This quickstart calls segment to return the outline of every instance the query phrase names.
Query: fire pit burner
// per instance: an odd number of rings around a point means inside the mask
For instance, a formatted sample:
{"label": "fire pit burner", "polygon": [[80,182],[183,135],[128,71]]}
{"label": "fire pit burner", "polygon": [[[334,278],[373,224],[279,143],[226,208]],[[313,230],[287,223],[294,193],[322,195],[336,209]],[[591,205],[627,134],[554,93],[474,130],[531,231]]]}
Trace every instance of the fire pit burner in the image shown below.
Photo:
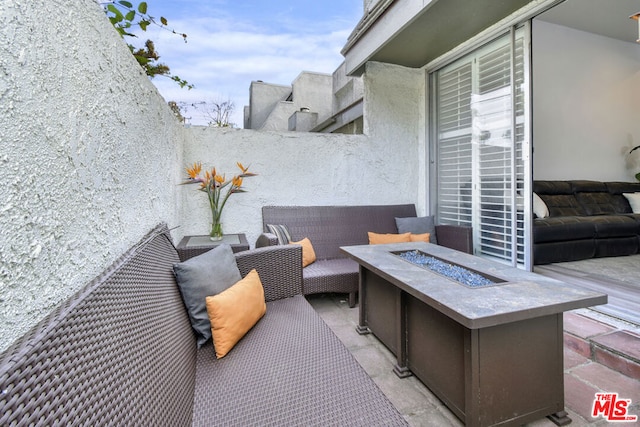
{"label": "fire pit burner", "polygon": [[394,254],[398,256],[402,259],[411,263],[439,274],[468,287],[476,288],[496,285],[504,281],[499,279],[484,275],[478,273],[465,267],[447,262],[418,250],[410,250],[412,251],[395,252]]}

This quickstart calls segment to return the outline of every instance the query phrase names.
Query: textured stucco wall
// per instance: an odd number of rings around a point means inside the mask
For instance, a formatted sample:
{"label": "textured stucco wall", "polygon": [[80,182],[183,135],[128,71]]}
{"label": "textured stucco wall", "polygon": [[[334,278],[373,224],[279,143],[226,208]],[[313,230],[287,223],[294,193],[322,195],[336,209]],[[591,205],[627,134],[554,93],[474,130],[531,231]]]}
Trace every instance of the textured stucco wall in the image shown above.
{"label": "textured stucco wall", "polygon": [[[292,91],[292,87],[288,86],[271,84],[260,81],[253,81],[250,85],[250,103],[249,108],[245,111],[245,115],[248,110],[249,118],[248,123],[250,129],[259,129],[263,126],[269,115],[279,102],[284,101]],[[245,122],[248,120],[245,116]]]}
{"label": "textured stucco wall", "polygon": [[306,71],[299,74],[292,84],[293,92],[293,99],[296,109],[308,108],[313,112],[318,113],[318,116],[323,118],[323,120],[331,116],[332,112],[333,81],[332,75],[328,74],[309,72]]}
{"label": "textured stucco wall", "polygon": [[241,161],[260,175],[244,181],[248,192],[231,196],[223,216],[225,232],[246,232],[252,246],[261,231],[261,206],[269,204],[334,205],[408,203],[422,204],[424,146],[419,132],[425,84],[421,72],[373,65],[365,83],[368,93],[369,135],[340,135],[224,129],[200,127],[182,128],[93,0],[64,0],[60,2],[16,0],[0,3],[0,230],[0,352],[104,269],[160,221],[179,227],[172,233],[175,241],[188,234],[208,233],[210,217],[205,195],[193,186],[178,186],[184,177],[184,167],[198,160],[231,176],[237,172],[235,161]]}
{"label": "textured stucco wall", "polygon": [[[223,213],[224,232],[245,232],[252,247],[261,231],[261,207],[265,205],[349,205],[417,203],[414,182],[418,182],[416,160],[415,138],[401,138],[390,143],[391,138],[372,138],[362,135],[345,135],[291,132],[266,132],[247,130],[194,127],[185,146],[184,160],[186,164],[201,160],[205,168],[216,167],[219,172],[226,172],[229,177],[237,172],[236,160],[251,166],[250,170],[260,175],[245,180],[246,193],[231,195]],[[208,233],[210,216],[205,194],[194,185],[183,187],[183,222],[179,232],[183,235]]]}
{"label": "textured stucco wall", "polygon": [[281,101],[276,104],[262,124],[259,128],[253,128],[265,131],[271,131],[288,130],[288,118],[297,110],[295,102],[289,101]]}
{"label": "textured stucco wall", "polygon": [[245,115],[250,114],[249,124],[245,124],[245,128],[268,131],[281,131],[289,129],[289,119],[296,112],[303,108],[308,108],[323,120],[330,117],[332,105],[332,75],[326,74],[304,71],[296,77],[291,86],[284,86],[255,81],[250,84],[250,106],[245,108]]}
{"label": "textured stucco wall", "polygon": [[141,70],[94,0],[14,0],[0,4],[0,178],[0,351],[24,333],[62,301],[98,274],[161,220],[172,226],[178,224],[176,198],[181,190],[175,185],[181,178],[183,128],[177,122],[155,88]]}
{"label": "textured stucco wall", "polygon": [[[364,89],[364,132],[372,141],[376,141],[378,156],[383,162],[389,161],[396,169],[395,173],[407,179],[399,184],[401,191],[406,192],[415,202],[419,213],[424,214],[426,211],[428,180],[426,141],[425,84],[426,80],[424,70],[374,62],[369,62],[366,66],[366,71],[363,77]],[[384,162],[379,167],[385,167]]]}
{"label": "textured stucco wall", "polygon": [[[424,126],[424,111],[425,82],[424,71],[376,63],[370,63],[364,79],[367,135],[354,135],[289,132],[270,132],[247,130],[193,127],[185,144],[184,166],[200,160],[206,168],[214,167],[230,176],[237,172],[236,160],[251,166],[251,171],[260,174],[245,181],[247,193],[232,195],[223,214],[224,229],[226,233],[245,232],[252,246],[262,229],[260,208],[265,205],[349,205],[415,203],[419,212],[424,212],[426,197],[426,176]],[[179,231],[180,235],[204,234],[208,232],[210,217],[205,194],[192,187],[183,187],[183,221]]]}
{"label": "textured stucco wall", "polygon": [[[358,76],[347,76],[346,74],[345,63],[343,62],[334,72],[332,76],[333,81],[332,82],[333,91],[335,92],[332,101],[332,112],[338,112],[348,107],[358,101],[362,99],[364,90],[363,81],[362,77]],[[320,117],[321,122],[329,117]]]}

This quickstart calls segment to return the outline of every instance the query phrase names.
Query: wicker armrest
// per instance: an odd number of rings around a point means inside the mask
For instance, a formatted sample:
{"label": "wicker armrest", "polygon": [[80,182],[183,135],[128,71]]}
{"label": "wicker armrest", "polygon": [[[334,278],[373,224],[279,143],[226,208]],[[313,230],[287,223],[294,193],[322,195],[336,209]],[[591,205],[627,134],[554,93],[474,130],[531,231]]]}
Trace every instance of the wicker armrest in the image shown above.
{"label": "wicker armrest", "polygon": [[256,242],[255,247],[258,248],[278,245],[278,240],[276,235],[271,233],[262,233],[258,238]]}
{"label": "wicker armrest", "polygon": [[265,300],[270,301],[290,297],[295,295],[302,294],[302,250],[300,245],[280,245],[239,252],[235,254],[237,264],[243,278],[251,269],[256,269],[265,290]]}
{"label": "wicker armrest", "polygon": [[436,225],[436,233],[438,244],[442,246],[461,251],[466,253],[473,254],[473,250],[472,227],[452,225]]}

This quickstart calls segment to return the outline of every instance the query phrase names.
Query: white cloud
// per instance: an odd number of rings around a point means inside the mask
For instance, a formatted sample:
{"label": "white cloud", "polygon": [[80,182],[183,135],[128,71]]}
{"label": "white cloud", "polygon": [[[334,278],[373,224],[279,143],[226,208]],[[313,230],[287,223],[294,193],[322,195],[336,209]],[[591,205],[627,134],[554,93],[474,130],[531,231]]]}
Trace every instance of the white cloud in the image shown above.
{"label": "white cloud", "polygon": [[[294,23],[281,18],[278,22],[281,31],[255,25],[245,20],[234,19],[229,16],[217,16],[213,18],[201,18],[190,20],[170,20],[170,27],[188,34],[188,43],[184,43],[180,37],[159,29],[152,29],[140,35],[140,44],[147,38],[153,39],[163,62],[170,66],[171,72],[197,86],[192,90],[180,89],[174,82],[162,77],[155,78],[154,83],[167,101],[190,102],[231,99],[236,105],[231,121],[242,127],[244,105],[248,104],[249,87],[252,80],[261,80],[271,83],[289,85],[301,71],[332,73],[343,60],[340,51],[355,23],[339,19],[328,22],[315,22],[305,26],[303,31],[293,31]],[[192,123],[197,124],[207,124],[194,117]]]}

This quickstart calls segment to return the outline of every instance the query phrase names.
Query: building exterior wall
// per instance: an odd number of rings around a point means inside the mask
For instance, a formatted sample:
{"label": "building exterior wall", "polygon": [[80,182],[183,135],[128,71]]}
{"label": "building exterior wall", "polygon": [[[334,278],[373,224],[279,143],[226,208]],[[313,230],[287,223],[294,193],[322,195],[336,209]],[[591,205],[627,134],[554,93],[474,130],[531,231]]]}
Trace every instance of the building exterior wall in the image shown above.
{"label": "building exterior wall", "polygon": [[343,133],[362,133],[362,108],[363,86],[362,77],[346,76],[344,62],[331,74],[302,71],[289,87],[253,81],[250,87],[250,105],[244,107],[244,128],[269,131],[280,131],[285,130],[306,132]]}
{"label": "building exterior wall", "polygon": [[306,132],[311,130],[317,125],[318,121],[318,113],[314,112],[311,112],[307,109],[303,108],[295,112],[289,117],[288,122],[288,130],[292,130],[302,132]]}
{"label": "building exterior wall", "polygon": [[332,81],[332,76],[328,74],[309,72],[303,72],[293,81],[293,101],[297,110],[304,108],[309,108],[311,112],[318,113],[318,120],[324,120],[332,115],[332,98],[333,94]]}
{"label": "building exterior wall", "polygon": [[346,73],[345,63],[344,62],[333,72],[333,104],[332,108],[334,114],[346,109],[355,103],[362,100],[364,89],[363,82],[361,77],[347,76]]}
{"label": "building exterior wall", "polygon": [[[261,207],[267,205],[351,205],[417,203],[414,183],[419,181],[415,146],[415,138],[400,138],[393,142],[393,136],[370,138],[363,135],[345,135],[299,132],[273,132],[203,127],[193,127],[185,144],[184,157],[186,164],[201,160],[205,168],[215,167],[229,177],[238,171],[236,161],[242,163],[259,176],[244,179],[247,193],[233,194],[224,209],[222,219],[224,233],[245,233],[252,247],[262,230]],[[182,225],[179,231],[183,235],[208,233],[211,217],[205,194],[197,190],[195,186],[181,186]]]}
{"label": "building exterior wall", "polygon": [[287,86],[271,84],[260,81],[253,81],[250,85],[250,103],[249,108],[245,108],[245,114],[249,113],[249,121],[245,116],[245,128],[250,129],[260,129],[264,126],[265,122],[271,113],[277,106],[281,102],[286,101],[292,90],[291,86]]}
{"label": "building exterior wall", "polygon": [[166,221],[171,227],[178,224],[178,210],[175,201],[180,189],[175,185],[181,177],[183,129],[106,18],[102,9],[94,0],[67,0],[62,3],[39,0],[15,0],[0,3],[0,170],[0,351],[22,335],[56,306],[101,272],[159,222]]}
{"label": "building exterior wall", "polygon": [[364,133],[373,141],[377,141],[379,152],[376,157],[383,159],[379,166],[381,170],[386,168],[385,161],[395,168],[394,172],[400,176],[411,177],[411,180],[401,184],[415,202],[419,212],[426,212],[428,182],[427,178],[425,124],[426,110],[425,112],[425,70],[415,69],[382,63],[368,62],[364,76]]}
{"label": "building exterior wall", "polygon": [[306,131],[316,126],[303,126],[305,129],[290,129],[290,117],[304,108],[317,115],[318,120],[324,120],[332,115],[332,75],[305,71],[300,73],[290,86],[285,86],[253,81],[250,86],[250,105],[245,111],[250,113],[250,119],[244,128],[249,129],[272,131],[293,130],[302,130]]}
{"label": "building exterior wall", "polygon": [[289,117],[297,110],[294,102],[290,101],[279,101],[271,110],[269,114],[261,126],[256,128],[252,127],[252,129],[268,131],[288,130]]}

